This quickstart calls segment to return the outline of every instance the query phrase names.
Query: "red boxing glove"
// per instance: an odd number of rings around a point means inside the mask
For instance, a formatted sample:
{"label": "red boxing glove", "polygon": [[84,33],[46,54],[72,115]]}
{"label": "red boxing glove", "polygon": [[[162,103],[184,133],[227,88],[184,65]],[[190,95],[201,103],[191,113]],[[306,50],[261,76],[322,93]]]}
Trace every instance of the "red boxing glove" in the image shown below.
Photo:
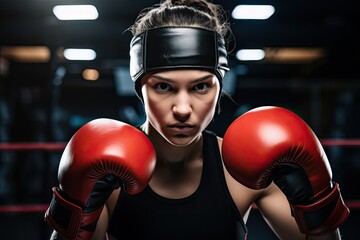
{"label": "red boxing glove", "polygon": [[290,204],[293,215],[302,233],[317,235],[336,229],[348,218],[349,212],[342,199],[338,184],[332,182],[332,172],[326,155],[319,141],[311,129],[302,119],[292,112],[283,108],[275,107],[259,107],[248,112],[237,118],[228,128],[223,139],[222,152],[224,163],[230,174],[239,182],[252,189],[261,189],[266,187],[273,181],[285,194]]}
{"label": "red boxing glove", "polygon": [[96,119],[86,124],[76,132],[67,145],[61,158],[58,173],[59,187],[53,189],[53,197],[50,205],[45,214],[45,221],[56,230],[59,234],[68,239],[91,239],[101,212],[106,201],[113,190],[121,184],[124,190],[131,194],[136,194],[143,190],[150,180],[155,164],[155,151],[149,139],[139,130],[125,123],[119,121],[108,119]]}

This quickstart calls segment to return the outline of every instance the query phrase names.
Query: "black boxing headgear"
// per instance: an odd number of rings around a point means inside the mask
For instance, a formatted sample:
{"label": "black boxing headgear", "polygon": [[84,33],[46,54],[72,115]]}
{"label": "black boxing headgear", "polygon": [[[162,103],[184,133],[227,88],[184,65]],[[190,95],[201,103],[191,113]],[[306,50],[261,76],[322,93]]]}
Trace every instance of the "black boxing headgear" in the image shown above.
{"label": "black boxing headgear", "polygon": [[221,83],[226,71],[229,71],[227,53],[223,37],[215,31],[207,30],[202,28],[190,27],[160,27],[147,30],[139,35],[133,37],[130,44],[130,75],[135,84],[135,91],[142,100],[140,79],[147,73],[154,71],[170,70],[175,69],[200,69],[209,71],[215,74]]}

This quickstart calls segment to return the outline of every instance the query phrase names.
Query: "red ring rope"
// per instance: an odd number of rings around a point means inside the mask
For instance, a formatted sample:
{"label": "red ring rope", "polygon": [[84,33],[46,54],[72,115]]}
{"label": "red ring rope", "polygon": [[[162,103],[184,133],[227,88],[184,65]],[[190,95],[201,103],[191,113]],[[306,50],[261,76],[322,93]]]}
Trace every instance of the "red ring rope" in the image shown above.
{"label": "red ring rope", "polygon": [[[65,147],[67,143],[65,142],[52,143],[48,143],[44,142],[42,143],[38,142],[40,143],[0,143],[0,150],[37,150],[54,151],[63,150]],[[334,146],[355,147],[356,147],[360,146],[360,139],[321,139],[320,142],[321,142],[323,146],[330,146],[330,147]]]}
{"label": "red ring rope", "polygon": [[51,151],[62,150],[65,148],[66,144],[67,143],[0,143],[0,150],[18,150],[16,151],[25,150],[42,150]]}
{"label": "red ring rope", "polygon": [[32,204],[30,205],[6,205],[0,206],[0,213],[21,213],[38,212],[45,212],[49,205],[47,204]]}
{"label": "red ring rope", "polygon": [[360,139],[322,139],[321,142],[322,145],[325,146],[360,146]]}

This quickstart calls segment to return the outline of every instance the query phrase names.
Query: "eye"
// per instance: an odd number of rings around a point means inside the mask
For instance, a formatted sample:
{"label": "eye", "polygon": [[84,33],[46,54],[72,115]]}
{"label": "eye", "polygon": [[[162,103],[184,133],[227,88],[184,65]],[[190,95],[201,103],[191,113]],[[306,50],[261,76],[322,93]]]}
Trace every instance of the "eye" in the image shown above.
{"label": "eye", "polygon": [[162,82],[160,83],[155,84],[154,88],[159,91],[168,91],[172,90],[171,86],[167,83]]}
{"label": "eye", "polygon": [[196,84],[193,88],[194,91],[201,92],[201,93],[205,92],[210,88],[210,84],[204,83],[198,83],[200,84]]}

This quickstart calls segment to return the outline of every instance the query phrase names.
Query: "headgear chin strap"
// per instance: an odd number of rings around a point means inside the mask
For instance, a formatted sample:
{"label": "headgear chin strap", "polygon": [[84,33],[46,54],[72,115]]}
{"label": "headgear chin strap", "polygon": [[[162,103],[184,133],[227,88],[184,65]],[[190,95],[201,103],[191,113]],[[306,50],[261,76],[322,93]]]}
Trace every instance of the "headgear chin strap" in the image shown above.
{"label": "headgear chin strap", "polygon": [[189,27],[162,27],[145,30],[141,35],[134,36],[130,44],[130,74],[132,79],[135,83],[135,91],[141,99],[140,80],[144,74],[154,71],[178,69],[201,69],[209,71],[215,74],[221,83],[226,71],[229,70],[228,65],[227,52],[225,46],[225,42],[222,36],[216,32],[201,28]]}

